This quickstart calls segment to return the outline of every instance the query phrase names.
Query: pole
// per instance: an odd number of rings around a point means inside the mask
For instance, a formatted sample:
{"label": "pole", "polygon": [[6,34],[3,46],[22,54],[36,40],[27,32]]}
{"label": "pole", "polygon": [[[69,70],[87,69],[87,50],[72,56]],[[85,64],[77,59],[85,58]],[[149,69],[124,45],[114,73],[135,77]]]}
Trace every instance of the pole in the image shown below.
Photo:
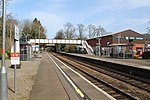
{"label": "pole", "polygon": [[40,52],[40,27],[42,26],[39,26],[39,54]]}
{"label": "pole", "polygon": [[17,89],[15,88],[17,87],[16,84],[17,83],[16,78],[16,65],[14,65],[14,92],[15,94]]}
{"label": "pole", "polygon": [[12,30],[11,32],[12,28],[12,24],[11,22],[10,29],[10,51],[12,47],[12,41],[11,43],[12,37],[11,38],[12,32]]}
{"label": "pole", "polygon": [[[35,50],[34,50],[34,54],[36,54],[36,36],[35,36]],[[35,34],[36,35],[36,34]]]}
{"label": "pole", "polygon": [[3,2],[2,10],[3,8],[2,15],[3,20],[1,21],[3,21],[2,24],[2,36],[3,34],[2,39],[2,59],[1,63],[0,78],[0,100],[8,100],[8,94],[7,79],[7,73],[5,63],[5,44],[6,36],[5,38],[6,32],[6,0],[3,0],[2,4]]}
{"label": "pole", "polygon": [[117,51],[118,55],[118,59],[119,57],[119,49],[120,45],[119,47],[121,35],[119,33],[118,38],[118,49]]}
{"label": "pole", "polygon": [[101,48],[100,45],[101,47],[100,40],[102,38],[99,38],[99,58],[101,55]]}
{"label": "pole", "polygon": [[[14,93],[16,93],[16,63],[14,66]],[[14,52],[16,52],[16,40],[14,40]]]}

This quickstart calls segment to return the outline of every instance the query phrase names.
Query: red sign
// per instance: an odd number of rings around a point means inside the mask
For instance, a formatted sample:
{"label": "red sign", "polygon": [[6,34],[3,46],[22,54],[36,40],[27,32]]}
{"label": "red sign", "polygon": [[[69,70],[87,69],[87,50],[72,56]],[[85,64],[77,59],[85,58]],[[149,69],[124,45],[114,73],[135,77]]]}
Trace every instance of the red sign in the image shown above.
{"label": "red sign", "polygon": [[11,65],[16,65],[20,64],[20,53],[16,52],[12,53],[11,54]]}
{"label": "red sign", "polygon": [[20,53],[14,52],[16,53],[11,53],[11,57],[20,57]]}
{"label": "red sign", "polygon": [[2,54],[4,54],[4,48],[2,48]]}

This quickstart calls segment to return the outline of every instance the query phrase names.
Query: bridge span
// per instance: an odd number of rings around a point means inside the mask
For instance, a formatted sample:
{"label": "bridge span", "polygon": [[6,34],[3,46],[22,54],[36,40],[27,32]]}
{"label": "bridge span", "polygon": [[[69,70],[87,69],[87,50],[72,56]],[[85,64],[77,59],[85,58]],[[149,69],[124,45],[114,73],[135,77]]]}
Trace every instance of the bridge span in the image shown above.
{"label": "bridge span", "polygon": [[61,44],[82,44],[82,43],[86,41],[84,40],[69,40],[55,39],[30,39],[29,43],[31,44],[32,43],[38,43],[51,44],[58,44],[56,43]]}
{"label": "bridge span", "polygon": [[34,43],[34,47],[35,49],[35,45],[36,43],[41,44],[73,44],[82,45],[86,50],[88,54],[93,54],[93,50],[91,46],[87,44],[89,43],[86,42],[86,40],[72,40],[58,39],[29,39],[31,40],[27,42],[29,43],[33,46]]}

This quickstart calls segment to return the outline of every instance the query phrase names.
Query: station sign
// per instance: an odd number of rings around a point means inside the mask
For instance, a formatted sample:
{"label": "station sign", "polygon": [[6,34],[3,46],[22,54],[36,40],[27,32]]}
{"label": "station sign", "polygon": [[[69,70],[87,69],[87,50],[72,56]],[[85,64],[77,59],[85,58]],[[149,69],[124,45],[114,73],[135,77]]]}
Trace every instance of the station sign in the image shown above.
{"label": "station sign", "polygon": [[19,40],[19,29],[15,24],[15,37],[13,37],[17,40]]}
{"label": "station sign", "polygon": [[19,65],[20,63],[20,53],[18,52],[14,52],[12,53],[11,54],[11,65]]}
{"label": "station sign", "polygon": [[121,33],[119,33],[118,36],[118,38],[121,38]]}

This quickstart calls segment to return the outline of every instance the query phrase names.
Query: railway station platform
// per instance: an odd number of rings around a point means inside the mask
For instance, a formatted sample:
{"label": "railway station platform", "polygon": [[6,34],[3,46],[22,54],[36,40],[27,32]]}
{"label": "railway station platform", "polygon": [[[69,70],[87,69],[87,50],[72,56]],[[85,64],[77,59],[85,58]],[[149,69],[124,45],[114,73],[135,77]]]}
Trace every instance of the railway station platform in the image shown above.
{"label": "railway station platform", "polygon": [[43,53],[41,63],[38,72],[37,77],[34,84],[30,95],[30,99],[28,100],[115,100],[115,99],[105,92],[98,88],[88,81],[72,70],[67,67],[68,66],[64,64],[55,58],[51,55],[48,55],[48,53]]}
{"label": "railway station platform", "polygon": [[55,72],[54,68],[51,66],[55,66],[54,65],[45,54],[42,54],[42,60],[38,71],[37,78],[38,79],[36,79],[31,92],[30,96],[30,100],[57,100],[61,99],[62,100],[68,100],[68,97],[56,73]]}
{"label": "railway station platform", "polygon": [[150,59],[125,59],[117,58],[105,57],[101,56],[101,57],[93,55],[83,54],[75,54],[69,53],[72,55],[80,56],[85,57],[92,58],[90,59],[95,59],[103,61],[110,62],[123,65],[128,65],[134,67],[140,68],[143,69],[150,70]]}

